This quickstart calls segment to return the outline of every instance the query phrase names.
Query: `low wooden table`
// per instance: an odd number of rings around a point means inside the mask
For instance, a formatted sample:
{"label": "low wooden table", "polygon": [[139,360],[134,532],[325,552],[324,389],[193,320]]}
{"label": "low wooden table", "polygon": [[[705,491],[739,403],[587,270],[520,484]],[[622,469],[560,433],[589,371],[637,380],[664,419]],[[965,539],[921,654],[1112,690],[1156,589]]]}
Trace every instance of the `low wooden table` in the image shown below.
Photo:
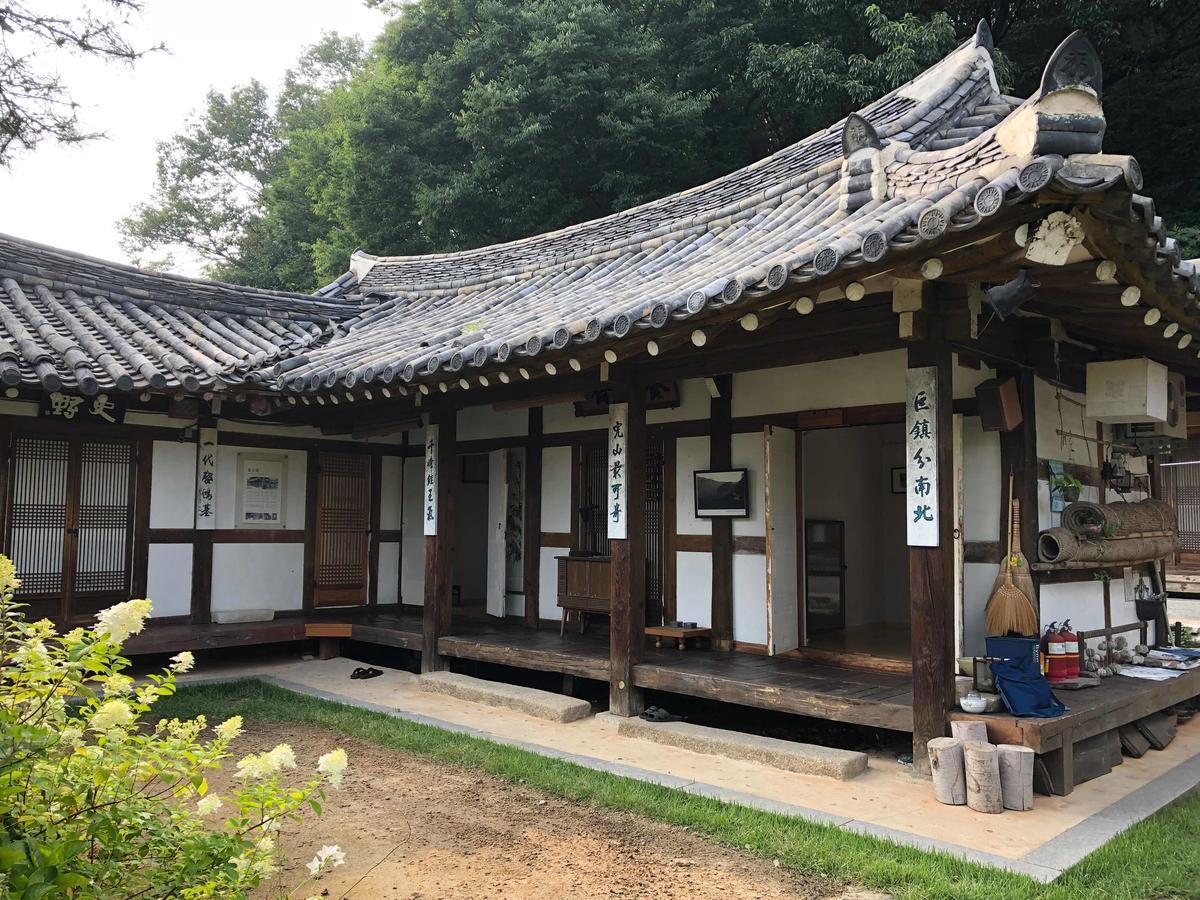
{"label": "low wooden table", "polygon": [[711,638],[711,628],[686,628],[667,626],[650,626],[645,628],[645,634],[655,636],[655,648],[662,648],[663,638],[675,639],[679,650],[685,650],[687,639]]}
{"label": "low wooden table", "polygon": [[986,724],[989,742],[1025,745],[1033,749],[1045,766],[1053,794],[1066,795],[1093,775],[1087,771],[1090,757],[1110,753],[1111,764],[1120,764],[1120,745],[1116,729],[1153,713],[1200,695],[1200,669],[1185,672],[1168,681],[1148,681],[1117,675],[1106,678],[1094,689],[1073,691],[1063,699],[1070,709],[1062,715],[1051,718],[1015,717],[1007,713],[973,714],[955,710],[949,712],[949,720],[981,721]]}

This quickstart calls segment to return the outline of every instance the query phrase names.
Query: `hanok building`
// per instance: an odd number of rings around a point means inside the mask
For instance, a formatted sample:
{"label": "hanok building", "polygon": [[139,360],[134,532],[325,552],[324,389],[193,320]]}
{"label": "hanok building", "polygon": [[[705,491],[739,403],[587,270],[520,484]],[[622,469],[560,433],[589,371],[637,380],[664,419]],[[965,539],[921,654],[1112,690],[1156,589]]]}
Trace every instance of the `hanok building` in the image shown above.
{"label": "hanok building", "polygon": [[[131,644],[132,652],[282,641],[330,633],[419,653],[427,671],[467,658],[606,681],[614,713],[636,715],[648,689],[822,718],[912,733],[918,768],[954,703],[956,656],[983,653],[983,609],[1006,544],[1009,475],[1021,506],[1020,549],[1034,559],[1039,528],[1053,524],[1051,471],[1076,475],[1092,499],[1107,493],[1119,426],[1088,418],[1086,362],[1150,359],[1183,376],[1197,375],[1197,271],[1167,234],[1132,158],[1102,152],[1101,69],[1092,44],[1076,33],[1054,52],[1035,95],[1022,101],[998,90],[988,29],[928,71],[829,129],[709,184],[561,231],[459,253],[397,258],[355,253],[346,276],[310,297],[139,271],[10,238],[0,239],[0,379],[4,384],[3,547],[23,573],[22,597],[39,614],[80,623],[114,600],[152,597],[155,623]],[[1035,746],[1063,794],[1073,787],[1073,748],[1133,718],[1200,692],[1192,674],[1163,683],[1116,678],[1073,699],[1069,716],[1035,722],[993,717],[999,735]],[[1037,566],[1041,618],[1109,634],[1135,616],[1119,585],[1127,567]]]}

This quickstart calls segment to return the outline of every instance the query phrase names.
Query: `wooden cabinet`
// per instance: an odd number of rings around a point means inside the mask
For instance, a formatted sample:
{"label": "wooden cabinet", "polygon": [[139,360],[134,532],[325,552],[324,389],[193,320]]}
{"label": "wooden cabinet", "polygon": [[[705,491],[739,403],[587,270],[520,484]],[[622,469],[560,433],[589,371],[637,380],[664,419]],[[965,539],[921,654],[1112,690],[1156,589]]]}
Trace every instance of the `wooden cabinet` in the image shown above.
{"label": "wooden cabinet", "polygon": [[608,615],[611,611],[610,590],[610,557],[606,556],[557,556],[558,606],[563,610],[560,632],[564,632],[568,612],[579,612],[581,631],[586,623],[586,615],[596,613]]}

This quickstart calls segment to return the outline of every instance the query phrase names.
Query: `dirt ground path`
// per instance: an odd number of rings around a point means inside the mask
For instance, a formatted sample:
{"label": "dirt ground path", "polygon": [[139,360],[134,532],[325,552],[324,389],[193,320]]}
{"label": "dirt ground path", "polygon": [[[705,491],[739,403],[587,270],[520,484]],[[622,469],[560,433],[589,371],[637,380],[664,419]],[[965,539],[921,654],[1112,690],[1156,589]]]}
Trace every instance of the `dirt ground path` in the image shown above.
{"label": "dirt ground path", "polygon": [[[255,724],[233,749],[237,757],[287,741],[296,752],[300,774],[312,770],[318,755],[340,744],[350,755],[350,767],[341,790],[331,795],[322,817],[307,816],[302,824],[286,827],[287,872],[278,884],[290,887],[302,881],[304,865],[323,844],[338,844],[347,854],[347,863],[310,890],[308,885],[296,893],[303,898],[326,888],[328,897],[361,900],[413,898],[688,898],[692,900],[730,900],[734,898],[820,898],[843,895],[844,887],[820,879],[794,875],[766,860],[724,848],[681,829],[649,821],[638,816],[573,803],[483,775],[303,726]],[[223,789],[224,772],[212,786]]]}

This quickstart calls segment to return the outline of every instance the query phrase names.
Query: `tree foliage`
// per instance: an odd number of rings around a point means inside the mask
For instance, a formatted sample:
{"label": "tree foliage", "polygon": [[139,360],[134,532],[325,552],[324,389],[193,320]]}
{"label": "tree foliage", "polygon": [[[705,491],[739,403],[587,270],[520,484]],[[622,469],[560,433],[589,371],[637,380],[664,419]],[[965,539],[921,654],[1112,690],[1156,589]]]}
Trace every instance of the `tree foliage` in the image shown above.
{"label": "tree foliage", "polygon": [[131,17],[141,11],[141,0],[108,0],[91,6],[62,4],[41,0],[0,0],[0,166],[8,166],[17,151],[32,149],[45,139],[74,144],[101,135],[80,129],[78,107],[52,63],[65,53],[131,64],[160,46],[140,47],[130,40],[126,30]]}
{"label": "tree foliage", "polygon": [[[1175,136],[1199,129],[1194,92],[1184,89],[1199,73],[1197,21],[1190,0],[793,0],[539,0],[518,4],[492,0],[421,0],[388,7],[394,17],[368,53],[342,55],[315,80],[311,53],[295,70],[306,90],[289,82],[273,109],[257,85],[210,99],[205,115],[161,149],[159,191],[122,225],[131,253],[183,244],[210,262],[212,274],[265,286],[308,290],[341,274],[353,249],[402,254],[463,249],[562,227],[703,183],[809,135],[924,70],[988,18],[1003,46],[999,73],[1005,90],[1030,92],[1056,43],[1077,26],[1096,39],[1105,61],[1109,146],[1140,156],[1152,192],[1162,197],[1168,213],[1200,220],[1200,190],[1176,164]],[[237,184],[242,171],[216,151],[215,163],[199,158],[205,137],[235,139],[250,119],[266,130],[232,151],[257,173],[250,191]]]}

